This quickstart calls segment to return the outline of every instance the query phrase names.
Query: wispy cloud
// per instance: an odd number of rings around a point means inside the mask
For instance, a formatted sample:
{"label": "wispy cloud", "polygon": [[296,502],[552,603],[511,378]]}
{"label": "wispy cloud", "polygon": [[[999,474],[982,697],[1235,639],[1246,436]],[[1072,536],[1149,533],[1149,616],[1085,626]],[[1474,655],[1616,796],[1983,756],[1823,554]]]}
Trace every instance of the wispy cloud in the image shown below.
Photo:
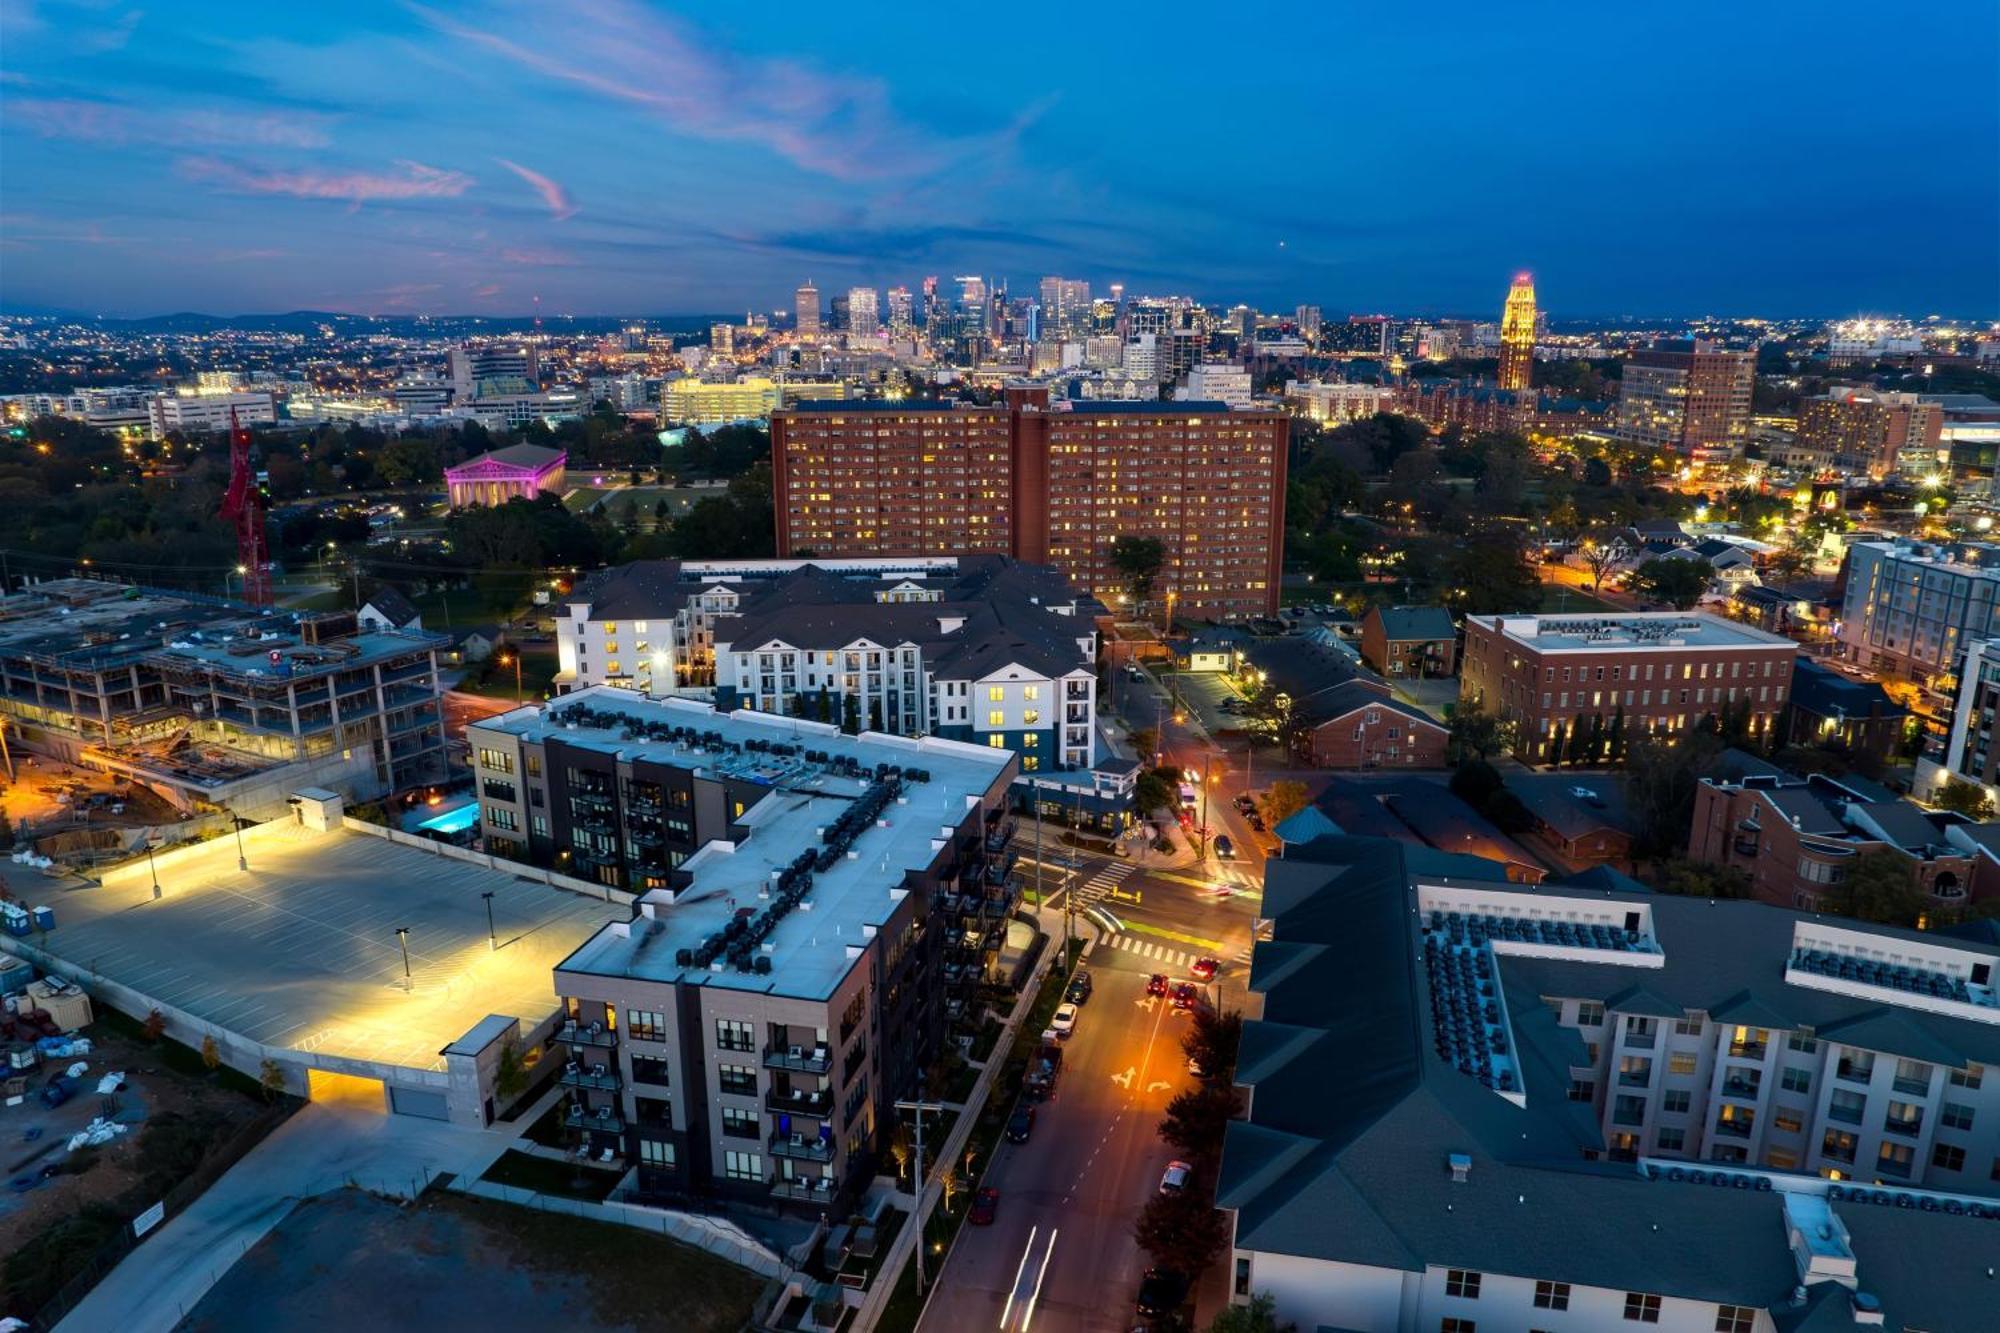
{"label": "wispy cloud", "polygon": [[95,52],[110,52],[123,50],[128,46],[144,14],[142,10],[128,10],[113,22],[96,26],[80,37],[79,43],[84,49]]}
{"label": "wispy cloud", "polygon": [[565,187],[558,182],[538,172],[505,158],[494,158],[497,163],[512,172],[534,189],[541,197],[555,219],[561,221],[573,216],[578,210],[571,196]]}
{"label": "wispy cloud", "polygon": [[475,184],[474,178],[463,173],[434,167],[412,161],[399,161],[400,175],[364,171],[286,170],[251,166],[212,157],[183,158],[178,165],[183,176],[230,192],[347,201],[357,204],[368,201],[458,197]]}
{"label": "wispy cloud", "polygon": [[188,148],[261,147],[288,148],[319,148],[330,142],[322,118],[274,113],[245,114],[212,108],[178,110],[142,109],[117,103],[76,98],[14,98],[7,103],[9,116],[41,137],[113,145],[137,145]]}
{"label": "wispy cloud", "polygon": [[937,134],[904,120],[894,110],[882,81],[869,77],[824,71],[800,61],[748,57],[705,43],[689,27],[625,0],[588,0],[563,7],[509,0],[483,9],[486,27],[412,2],[408,7],[434,29],[543,75],[642,109],[684,134],[709,140],[758,143],[804,169],[845,180],[893,178],[936,171],[968,155],[993,149],[1019,133],[1019,123],[997,134],[965,138]]}
{"label": "wispy cloud", "polygon": [[579,262],[574,256],[559,250],[529,247],[509,247],[501,251],[502,260],[512,265],[542,267],[575,267]]}

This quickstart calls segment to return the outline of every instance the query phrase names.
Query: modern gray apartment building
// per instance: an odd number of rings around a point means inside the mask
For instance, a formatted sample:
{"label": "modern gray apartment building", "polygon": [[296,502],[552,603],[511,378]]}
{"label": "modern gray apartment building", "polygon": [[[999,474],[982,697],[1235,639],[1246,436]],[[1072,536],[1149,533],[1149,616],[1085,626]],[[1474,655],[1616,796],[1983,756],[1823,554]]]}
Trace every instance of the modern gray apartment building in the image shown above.
{"label": "modern gray apartment building", "polygon": [[124,774],[186,809],[225,807],[251,817],[289,814],[285,795],[307,785],[329,788],[365,801],[447,776],[435,657],[444,636],[363,628],[352,613],[297,613],[95,579],[68,578],[41,582],[0,598],[0,707],[17,742],[83,765]]}
{"label": "modern gray apartment building", "polygon": [[895,1099],[913,1093],[967,987],[991,975],[1017,895],[1006,793],[1019,765],[1012,752],[943,739],[841,735],[836,727],[772,715],[716,713],[704,705],[599,687],[471,726],[487,845],[637,893],[635,918],[605,927],[557,967],[554,981],[572,1020],[559,1034],[572,1101],[567,1119],[593,1153],[627,1159],[642,1195],[720,1195],[825,1206],[874,1172]]}
{"label": "modern gray apartment building", "polygon": [[1994,1254],[2000,1253],[2000,947],[1749,903],[1660,896],[1602,870],[1533,887],[1500,881],[1498,865],[1382,839],[1325,836],[1267,863],[1263,905],[1272,936],[1255,947],[1250,984],[1263,1006],[1242,1034],[1236,1078],[1249,1089],[1248,1119],[1228,1126],[1217,1203],[1234,1214],[1235,1298],[1269,1292],[1279,1322],[1365,1331],[1656,1327],[1693,1333],[1769,1333],[1862,1327],[1933,1330],[1992,1327]]}
{"label": "modern gray apartment building", "polygon": [[1900,538],[1876,542],[1858,542],[1851,545],[1838,635],[1848,658],[1862,666],[1909,680],[1944,694],[1952,693],[1969,644],[2000,635],[2000,545],[1984,543],[1932,543]]}

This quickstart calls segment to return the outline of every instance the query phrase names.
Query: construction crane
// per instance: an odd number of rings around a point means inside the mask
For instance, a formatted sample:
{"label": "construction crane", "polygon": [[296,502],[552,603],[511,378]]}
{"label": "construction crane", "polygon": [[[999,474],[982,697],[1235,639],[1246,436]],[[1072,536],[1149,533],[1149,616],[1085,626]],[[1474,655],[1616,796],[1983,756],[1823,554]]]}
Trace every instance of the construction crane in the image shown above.
{"label": "construction crane", "polygon": [[251,434],[239,422],[233,407],[230,413],[231,474],[221,513],[236,527],[239,565],[242,572],[242,598],[253,605],[268,606],[272,601],[269,561],[263,504],[250,457]]}

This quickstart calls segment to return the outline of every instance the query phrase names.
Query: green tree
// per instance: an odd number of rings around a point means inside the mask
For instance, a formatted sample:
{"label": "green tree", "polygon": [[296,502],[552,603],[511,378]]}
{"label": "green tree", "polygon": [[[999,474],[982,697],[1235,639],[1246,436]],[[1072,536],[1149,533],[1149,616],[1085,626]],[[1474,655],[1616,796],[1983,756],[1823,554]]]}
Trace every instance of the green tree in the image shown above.
{"label": "green tree", "polygon": [[1195,1086],[1184,1090],[1170,1100],[1158,1128],[1160,1138],[1192,1161],[1211,1163],[1219,1158],[1227,1124],[1242,1112],[1241,1093],[1227,1084],[1205,1079]]}
{"label": "green tree", "polygon": [[1930,803],[1937,809],[1959,813],[1974,821],[1982,821],[1991,817],[1994,811],[1994,804],[1982,786],[1948,776],[1945,783],[1933,793]]}
{"label": "green tree", "polygon": [[205,1068],[212,1074],[218,1069],[221,1063],[221,1056],[219,1048],[212,1035],[204,1035],[200,1048],[200,1057]]}
{"label": "green tree", "polygon": [[1304,809],[1310,802],[1310,792],[1304,783],[1291,779],[1280,779],[1271,784],[1261,801],[1261,811],[1268,824],[1273,827],[1284,820]]}
{"label": "green tree", "polygon": [[1156,1194],[1147,1203],[1134,1228],[1134,1240],[1161,1266],[1191,1275],[1199,1275],[1217,1255],[1228,1240],[1228,1223],[1223,1214],[1213,1208],[1207,1190],[1193,1185],[1179,1192]]}
{"label": "green tree", "polygon": [[851,693],[842,696],[842,718],[841,729],[849,735],[858,734],[861,729],[861,713],[859,697]]}
{"label": "green tree", "polygon": [[1606,737],[1605,762],[1616,764],[1623,762],[1626,746],[1625,717],[1621,703],[1615,710]]}
{"label": "green tree", "polygon": [[1513,722],[1503,720],[1476,703],[1465,703],[1455,707],[1451,714],[1448,747],[1450,754],[1461,761],[1468,757],[1485,760],[1512,748],[1518,730]]}
{"label": "green tree", "polygon": [[528,1073],[519,1045],[510,1038],[503,1045],[499,1054],[493,1087],[496,1097],[501,1103],[510,1102],[525,1091],[528,1081]]}
{"label": "green tree", "polygon": [[1165,547],[1159,538],[1123,535],[1114,540],[1110,548],[1109,557],[1113,567],[1122,577],[1136,610],[1151,601],[1154,583],[1165,561]]}
{"label": "green tree", "polygon": [[1634,855],[1656,860],[1686,847],[1690,831],[1696,792],[1701,777],[1709,773],[1726,747],[1717,736],[1693,728],[1673,738],[1662,735],[1634,735],[1628,744],[1625,764],[1627,805],[1636,826],[1633,847]]}
{"label": "green tree", "polygon": [[1234,1074],[1244,1019],[1239,1011],[1219,1012],[1205,1007],[1196,1009],[1189,1030],[1182,1039],[1183,1052],[1204,1069],[1203,1079],[1228,1085]]}
{"label": "green tree", "polygon": [[272,1100],[284,1093],[286,1089],[286,1082],[284,1070],[277,1060],[267,1058],[261,1061],[259,1083],[267,1101]]}
{"label": "green tree", "polygon": [[1683,610],[1691,608],[1707,590],[1714,577],[1714,569],[1706,559],[1691,559],[1679,557],[1661,557],[1644,561],[1632,575],[1630,583],[1634,590]]}
{"label": "green tree", "polygon": [[1590,588],[1593,593],[1599,591],[1605,575],[1620,562],[1620,550],[1592,539],[1584,541],[1576,550],[1578,558],[1590,576]]}
{"label": "green tree", "polygon": [[1141,772],[1135,784],[1134,807],[1141,818],[1145,818],[1172,804],[1176,796],[1177,777],[1169,777],[1163,770],[1148,768]]}
{"label": "green tree", "polygon": [[1742,899],[1752,897],[1755,890],[1750,875],[1742,868],[1698,862],[1682,858],[1675,858],[1667,863],[1660,875],[1657,887],[1660,892],[1683,896],[1717,899]]}
{"label": "green tree", "polygon": [[1861,855],[1849,866],[1847,876],[1825,896],[1824,903],[1836,912],[1863,921],[1907,927],[1914,926],[1928,904],[1917,878],[1914,863],[1904,853],[1886,848]]}
{"label": "green tree", "polygon": [[1297,1324],[1288,1321],[1281,1323],[1276,1319],[1274,1298],[1269,1292],[1256,1293],[1246,1304],[1226,1306],[1216,1314],[1209,1327],[1208,1333],[1297,1333]]}

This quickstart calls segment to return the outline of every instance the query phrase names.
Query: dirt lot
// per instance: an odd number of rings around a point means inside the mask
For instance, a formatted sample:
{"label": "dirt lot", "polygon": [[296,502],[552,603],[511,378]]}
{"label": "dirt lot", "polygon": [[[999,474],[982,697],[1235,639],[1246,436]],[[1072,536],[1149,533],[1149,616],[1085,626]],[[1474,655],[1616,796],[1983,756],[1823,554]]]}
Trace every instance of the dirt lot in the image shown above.
{"label": "dirt lot", "polygon": [[548,1328],[600,1333],[730,1333],[745,1323],[762,1280],[741,1269],[664,1238],[621,1226],[544,1213],[436,1190],[406,1208],[351,1189],[308,1199],[229,1271],[179,1326],[180,1333],[257,1333],[280,1328],[370,1329],[380,1333],[430,1333],[449,1328]]}
{"label": "dirt lot", "polygon": [[75,829],[127,827],[178,822],[183,817],[170,803],[143,788],[110,774],[74,767],[42,756],[28,755],[16,749],[14,756],[15,778],[9,782],[0,769],[0,807],[18,836],[33,838]]}
{"label": "dirt lot", "polygon": [[[147,1205],[136,1200],[169,1187],[180,1173],[160,1160],[150,1160],[141,1145],[148,1125],[166,1125],[181,1151],[198,1159],[204,1146],[230,1138],[231,1130],[257,1115],[263,1103],[240,1090],[244,1080],[235,1075],[208,1075],[195,1052],[165,1042],[149,1043],[121,1016],[102,1014],[84,1034],[92,1039],[93,1051],[77,1058],[89,1066],[75,1096],[60,1108],[46,1108],[38,1096],[51,1075],[61,1072],[73,1061],[54,1060],[29,1073],[29,1088],[22,1105],[0,1108],[0,1167],[8,1188],[0,1189],[0,1254],[12,1255],[28,1239],[45,1236],[57,1225],[78,1217],[94,1204],[135,1212]],[[131,1128],[100,1148],[67,1149],[67,1139],[101,1114]],[[124,1091],[100,1097],[96,1082],[108,1071],[121,1071],[127,1076]],[[153,1158],[161,1158],[162,1139],[152,1139]],[[44,1170],[55,1165],[60,1173],[41,1179]]]}

